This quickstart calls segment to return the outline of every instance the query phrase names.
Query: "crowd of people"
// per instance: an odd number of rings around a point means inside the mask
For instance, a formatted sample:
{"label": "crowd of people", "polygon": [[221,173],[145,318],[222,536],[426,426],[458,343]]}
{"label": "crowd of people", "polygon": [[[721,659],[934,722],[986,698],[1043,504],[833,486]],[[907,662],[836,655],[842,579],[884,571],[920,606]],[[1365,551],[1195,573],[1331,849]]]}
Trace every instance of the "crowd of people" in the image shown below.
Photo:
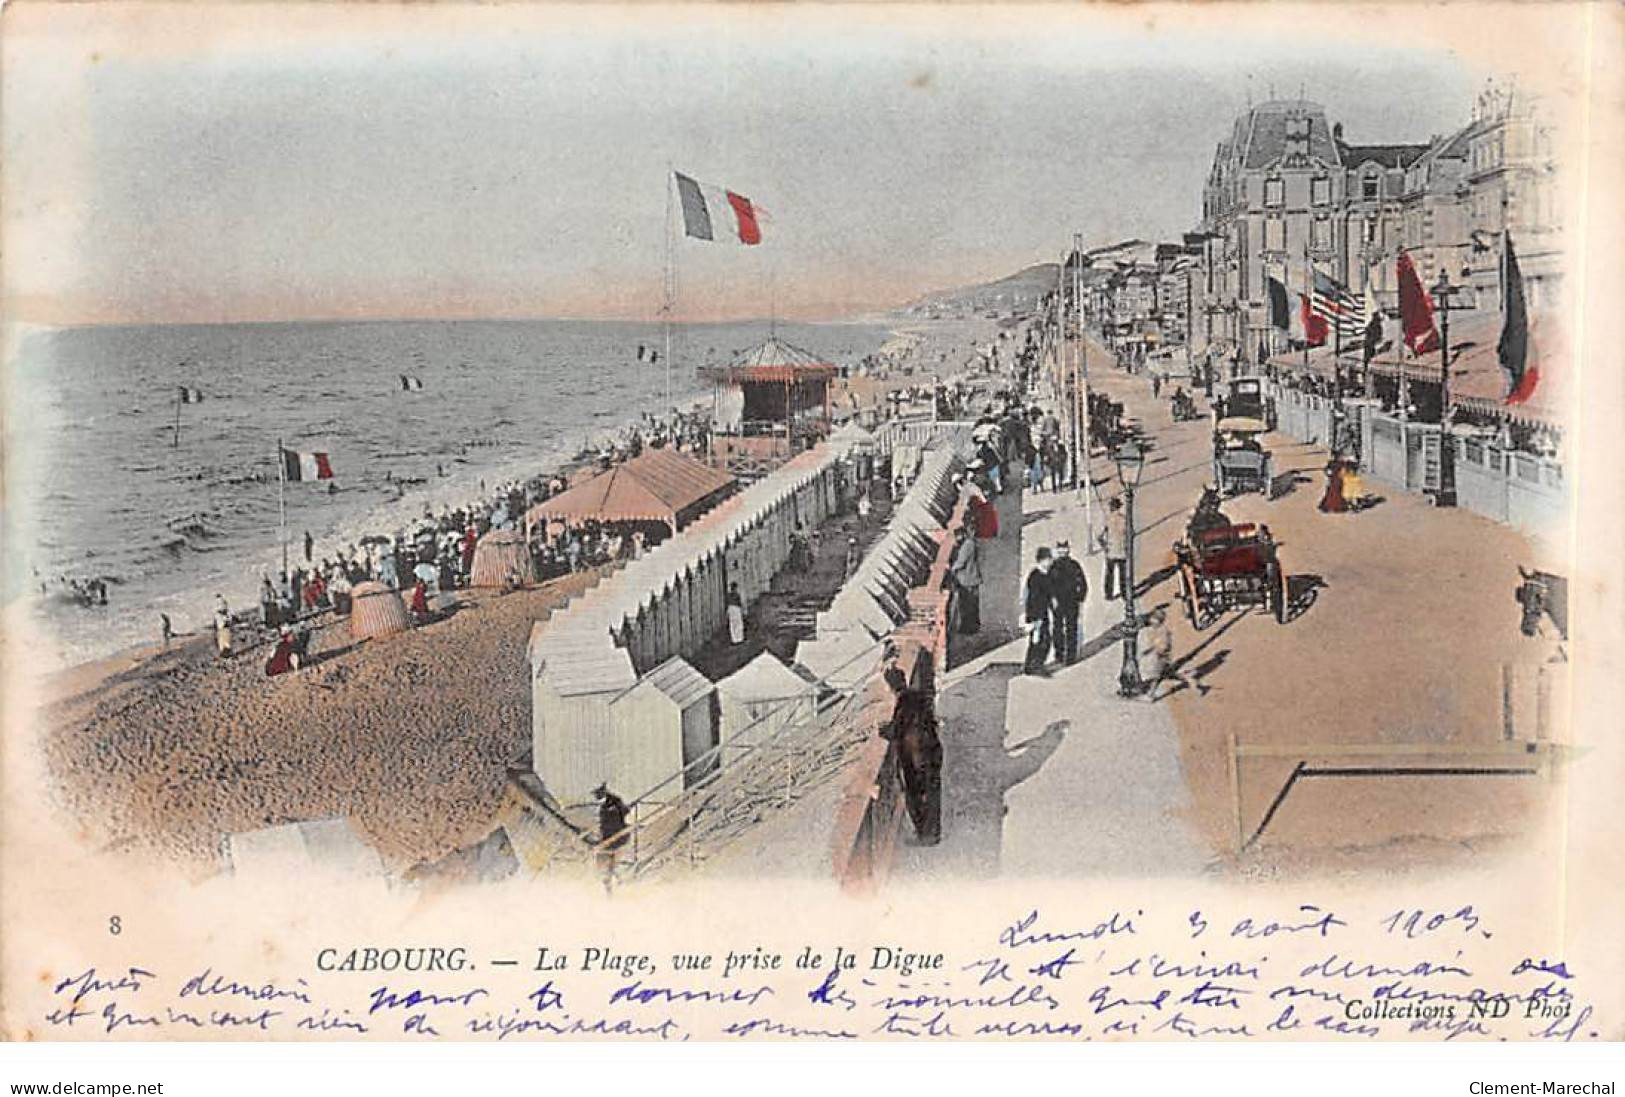
{"label": "crowd of people", "polygon": [[[275,674],[298,667],[308,640],[307,623],[323,613],[349,614],[355,586],[376,581],[402,593],[419,624],[432,618],[431,598],[467,587],[472,579],[476,548],[481,538],[495,530],[515,530],[524,536],[529,552],[531,574],[516,576],[518,583],[543,582],[617,561],[631,560],[668,534],[660,523],[605,523],[593,520],[526,522],[529,509],[569,489],[570,476],[561,470],[488,488],[481,480],[481,497],[459,507],[428,507],[411,527],[363,537],[318,557],[316,538],[307,530],[302,537],[302,556],[275,579],[262,573],[256,615],[234,614],[218,594],[215,615],[216,648],[221,655],[232,655],[231,628],[276,637]],[[675,446],[682,449],[705,446],[709,422],[702,414],[675,411],[667,417],[646,415],[595,450],[583,451],[591,460],[586,469],[605,470],[641,454],[645,447]],[[175,632],[166,614],[162,624],[165,647]]]}

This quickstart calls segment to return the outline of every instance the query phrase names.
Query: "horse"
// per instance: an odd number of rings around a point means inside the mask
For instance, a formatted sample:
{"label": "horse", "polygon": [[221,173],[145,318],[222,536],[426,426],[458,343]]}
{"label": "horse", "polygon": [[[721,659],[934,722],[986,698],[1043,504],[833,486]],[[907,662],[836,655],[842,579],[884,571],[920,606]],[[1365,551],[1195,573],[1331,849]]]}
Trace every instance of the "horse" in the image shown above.
{"label": "horse", "polygon": [[1539,570],[1526,570],[1520,565],[1518,569],[1522,581],[1513,594],[1522,609],[1520,630],[1527,638],[1539,635],[1542,616],[1549,617],[1564,641],[1568,640],[1567,578]]}

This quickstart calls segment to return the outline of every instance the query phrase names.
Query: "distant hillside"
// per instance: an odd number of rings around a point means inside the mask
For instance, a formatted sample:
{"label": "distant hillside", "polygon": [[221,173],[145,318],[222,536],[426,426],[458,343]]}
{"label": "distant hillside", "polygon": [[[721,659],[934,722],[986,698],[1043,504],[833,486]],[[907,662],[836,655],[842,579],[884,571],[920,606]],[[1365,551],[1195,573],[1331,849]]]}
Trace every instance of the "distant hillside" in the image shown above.
{"label": "distant hillside", "polygon": [[1009,276],[992,282],[931,293],[902,308],[901,312],[912,315],[980,313],[995,310],[1002,313],[1035,305],[1041,297],[1055,287],[1059,272],[1058,263],[1045,263],[1029,267]]}

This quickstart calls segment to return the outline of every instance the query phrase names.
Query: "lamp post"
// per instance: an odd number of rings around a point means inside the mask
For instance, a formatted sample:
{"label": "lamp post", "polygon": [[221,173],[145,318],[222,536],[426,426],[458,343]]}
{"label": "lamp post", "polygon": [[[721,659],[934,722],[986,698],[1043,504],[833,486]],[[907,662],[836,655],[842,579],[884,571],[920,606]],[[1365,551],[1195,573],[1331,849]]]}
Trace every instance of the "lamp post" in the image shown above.
{"label": "lamp post", "polygon": [[1124,496],[1125,556],[1123,641],[1123,658],[1119,681],[1119,696],[1126,698],[1138,697],[1146,688],[1141,677],[1137,654],[1137,636],[1139,624],[1135,598],[1135,538],[1134,495],[1143,471],[1145,460],[1145,447],[1139,438],[1132,436],[1117,447],[1113,454]]}
{"label": "lamp post", "polygon": [[1436,499],[1436,506],[1453,507],[1457,503],[1454,470],[1455,446],[1450,432],[1451,412],[1449,393],[1450,348],[1449,329],[1449,316],[1451,312],[1471,307],[1471,304],[1455,304],[1456,296],[1465,292],[1469,287],[1451,284],[1446,270],[1441,268],[1432,292],[1441,319],[1440,360],[1440,416],[1439,483]]}

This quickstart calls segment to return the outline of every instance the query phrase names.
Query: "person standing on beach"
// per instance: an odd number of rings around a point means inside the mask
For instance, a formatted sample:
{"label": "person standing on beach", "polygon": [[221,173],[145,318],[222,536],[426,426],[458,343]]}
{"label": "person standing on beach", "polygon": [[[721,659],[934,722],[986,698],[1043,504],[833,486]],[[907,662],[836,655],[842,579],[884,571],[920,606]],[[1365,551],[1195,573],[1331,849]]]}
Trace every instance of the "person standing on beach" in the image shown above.
{"label": "person standing on beach", "polygon": [[737,646],[745,641],[745,617],[742,599],[736,583],[730,583],[725,599],[726,612],[730,643]]}
{"label": "person standing on beach", "polygon": [[275,621],[277,601],[275,591],[268,577],[262,574],[262,585],[260,594],[261,616],[261,624],[268,629],[274,627],[279,622]]}
{"label": "person standing on beach", "polygon": [[221,657],[230,657],[232,644],[229,609],[224,596],[217,593],[217,599],[214,620],[216,637],[217,655]]}
{"label": "person standing on beach", "polygon": [[173,638],[174,634],[171,620],[167,613],[160,613],[162,641],[163,650],[167,651]]}
{"label": "person standing on beach", "polygon": [[313,548],[314,542],[311,534],[308,530],[304,532],[303,541],[304,557],[307,563],[313,562]]}

